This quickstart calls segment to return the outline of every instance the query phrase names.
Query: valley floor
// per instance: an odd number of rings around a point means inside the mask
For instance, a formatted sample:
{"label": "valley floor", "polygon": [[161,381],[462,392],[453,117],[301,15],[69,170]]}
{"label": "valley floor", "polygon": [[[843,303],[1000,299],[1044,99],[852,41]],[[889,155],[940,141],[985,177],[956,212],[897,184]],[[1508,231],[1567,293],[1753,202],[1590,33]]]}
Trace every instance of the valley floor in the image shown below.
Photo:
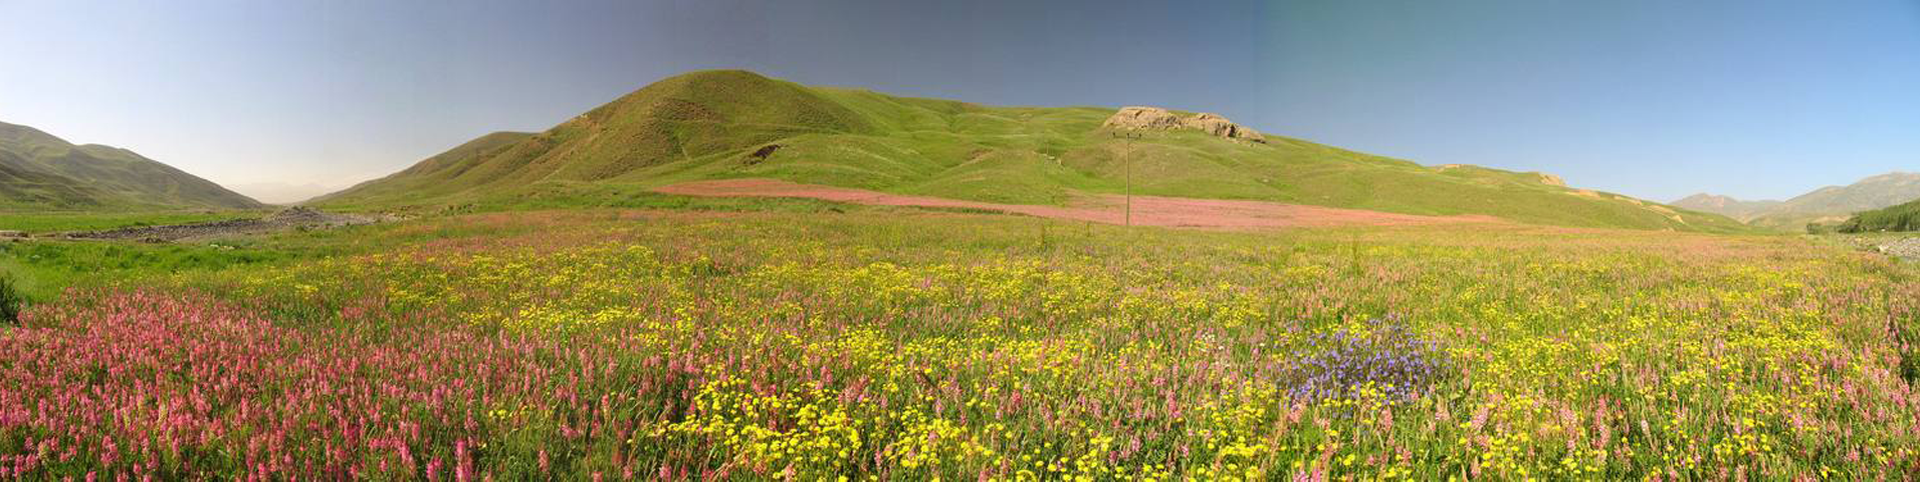
{"label": "valley floor", "polygon": [[1116,225],[1244,229],[1298,227],[1417,225],[1460,223],[1500,223],[1505,221],[1489,216],[1429,216],[1258,201],[1205,199],[1156,196],[1084,195],[1069,206],[994,203],[886,193],[857,189],[795,183],[769,179],[734,179],[683,183],[661,187],[655,190],[667,194],[718,197],[762,197],[810,199],[866,205],[965,209],[1018,214],[1047,218],[1085,221]]}
{"label": "valley floor", "polygon": [[[73,281],[77,288],[31,307],[16,328],[0,329],[0,457],[0,477],[51,478],[123,474],[167,479],[285,474],[393,479],[571,478],[718,479],[1317,479],[1902,479],[1920,470],[1920,400],[1912,387],[1920,364],[1920,271],[1913,264],[1787,236],[1734,236],[1544,228],[1505,223],[1429,223],[1242,231],[1134,228],[1026,217],[853,206],[784,212],[566,211],[477,214],[278,235],[192,256],[185,269],[139,269],[144,254],[96,254],[131,260]],[[15,246],[11,252],[56,257],[63,248]]]}

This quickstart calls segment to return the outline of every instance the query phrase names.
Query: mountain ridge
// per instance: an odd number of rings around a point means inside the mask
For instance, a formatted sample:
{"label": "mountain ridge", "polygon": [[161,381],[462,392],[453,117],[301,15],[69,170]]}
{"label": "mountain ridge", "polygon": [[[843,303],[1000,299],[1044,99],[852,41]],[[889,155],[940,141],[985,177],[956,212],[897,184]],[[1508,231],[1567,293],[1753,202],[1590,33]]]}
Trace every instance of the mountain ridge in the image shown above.
{"label": "mountain ridge", "polygon": [[1786,200],[1741,200],[1729,196],[1701,193],[1674,201],[1671,205],[1699,211],[1725,215],[1749,224],[1778,229],[1799,230],[1811,222],[1831,222],[1845,219],[1855,213],[1885,208],[1920,199],[1920,173],[1899,170],[1866,177],[1846,186],[1823,186]]}
{"label": "mountain ridge", "polygon": [[248,209],[262,207],[259,202],[172,166],[144,157],[129,149],[101,144],[73,144],[37,128],[0,122],[0,209],[164,209],[187,208]]}

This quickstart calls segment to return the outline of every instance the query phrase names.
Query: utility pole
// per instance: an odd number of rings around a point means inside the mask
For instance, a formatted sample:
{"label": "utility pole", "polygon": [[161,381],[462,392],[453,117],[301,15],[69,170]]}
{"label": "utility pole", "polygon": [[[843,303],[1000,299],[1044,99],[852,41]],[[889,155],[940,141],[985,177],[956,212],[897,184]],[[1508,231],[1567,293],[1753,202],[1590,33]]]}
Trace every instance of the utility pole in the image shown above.
{"label": "utility pole", "polygon": [[1125,217],[1125,226],[1131,228],[1131,165],[1134,133],[1127,133],[1123,157],[1126,173],[1126,181],[1125,194],[1126,198]]}
{"label": "utility pole", "polygon": [[1131,132],[1111,132],[1112,136],[1123,139],[1123,149],[1121,157],[1124,164],[1125,178],[1125,226],[1131,227],[1131,218],[1132,204],[1131,193],[1133,140],[1141,137],[1141,133]]}

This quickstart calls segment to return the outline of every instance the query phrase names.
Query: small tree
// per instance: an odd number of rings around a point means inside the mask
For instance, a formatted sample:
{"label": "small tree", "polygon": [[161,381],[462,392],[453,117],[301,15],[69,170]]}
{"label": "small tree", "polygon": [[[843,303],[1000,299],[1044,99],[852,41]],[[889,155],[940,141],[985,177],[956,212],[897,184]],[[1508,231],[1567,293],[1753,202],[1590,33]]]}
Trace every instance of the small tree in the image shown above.
{"label": "small tree", "polygon": [[0,273],[0,323],[19,324],[19,315],[25,304],[24,297],[11,277],[4,273]]}

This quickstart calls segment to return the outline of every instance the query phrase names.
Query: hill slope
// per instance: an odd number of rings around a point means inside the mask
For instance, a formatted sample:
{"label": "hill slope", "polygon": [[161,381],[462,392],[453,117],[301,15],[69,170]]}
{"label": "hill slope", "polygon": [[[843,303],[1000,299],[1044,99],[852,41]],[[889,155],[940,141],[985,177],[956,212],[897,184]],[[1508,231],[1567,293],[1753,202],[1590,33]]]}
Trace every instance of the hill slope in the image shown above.
{"label": "hill slope", "polygon": [[1248,137],[1219,117],[1177,112],[1202,129],[1123,130],[1102,126],[1117,109],[1086,107],[1057,108],[991,107],[955,101],[895,97],[862,90],[802,86],[742,71],[710,71],[685,74],[660,81],[538,134],[491,134],[400,172],[318,200],[324,205],[367,208],[555,195],[613,185],[652,187],[693,180],[752,177],[978,201],[1059,205],[1080,194],[1125,192],[1150,195],[1271,201],[1416,214],[1485,214],[1521,221],[1556,225],[1734,232],[1745,228],[1725,217],[1679,210],[1618,195],[1566,188],[1554,176],[1456,165],[1430,167],[1274,135]]}
{"label": "hill slope", "polygon": [[1841,232],[1853,233],[1887,231],[1920,231],[1920,199],[1909,202],[1875,210],[1857,213],[1838,225],[1836,229]]}
{"label": "hill slope", "polygon": [[1670,204],[1676,207],[1698,211],[1724,215],[1744,222],[1778,207],[1783,202],[1774,200],[1746,201],[1722,195],[1699,193],[1675,201]]}
{"label": "hill slope", "polygon": [[1698,194],[1673,202],[1674,206],[1729,216],[1755,226],[1789,230],[1801,230],[1810,222],[1833,222],[1845,219],[1852,213],[1886,208],[1920,198],[1920,173],[1892,172],[1865,178],[1847,186],[1826,186],[1785,201],[1742,201],[1730,197],[1705,194]]}
{"label": "hill slope", "polygon": [[124,149],[98,145],[75,145],[31,127],[0,123],[0,209],[254,208],[261,206],[258,202],[213,183]]}
{"label": "hill slope", "polygon": [[422,161],[407,169],[382,178],[364,182],[344,190],[309,199],[306,203],[321,203],[340,198],[377,198],[395,200],[405,200],[426,198],[456,182],[478,163],[476,159],[493,154],[499,150],[517,143],[534,135],[530,133],[508,132],[496,132],[472,140]]}

